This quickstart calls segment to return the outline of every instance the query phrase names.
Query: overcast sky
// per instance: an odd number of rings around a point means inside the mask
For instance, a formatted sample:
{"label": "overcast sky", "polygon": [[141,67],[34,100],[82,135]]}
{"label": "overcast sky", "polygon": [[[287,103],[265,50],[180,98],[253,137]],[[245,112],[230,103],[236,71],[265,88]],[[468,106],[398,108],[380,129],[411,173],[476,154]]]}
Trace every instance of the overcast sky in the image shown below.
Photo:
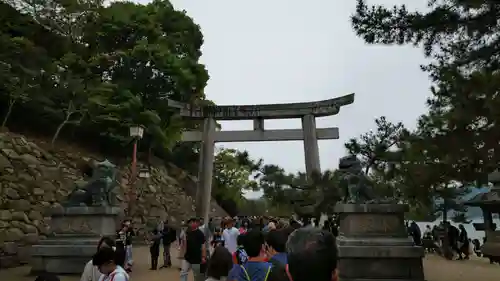
{"label": "overcast sky", "polygon": [[[170,0],[177,9],[185,10],[201,27],[204,37],[202,61],[206,66],[211,77],[205,92],[208,98],[221,105],[301,102],[327,99],[351,93],[356,93],[354,104],[341,108],[339,115],[317,119],[317,127],[340,127],[340,139],[319,141],[321,169],[334,169],[338,162],[338,158],[345,155],[344,142],[374,128],[374,118],[385,115],[393,122],[401,121],[409,127],[414,127],[416,118],[425,111],[425,100],[429,92],[429,81],[426,74],[420,71],[419,65],[425,63],[421,50],[409,47],[387,47],[367,45],[353,33],[349,18],[355,8],[355,0],[266,0],[243,1],[239,0]],[[219,145],[249,151],[254,158],[264,158],[265,163],[277,164],[292,172],[305,170],[303,142],[266,142],[262,143],[232,143]],[[391,5],[405,3],[412,9],[423,9],[427,1],[373,0],[369,2]],[[297,120],[266,121],[265,128],[300,128],[301,122]],[[222,123],[224,130],[235,130],[252,129],[251,121],[230,121]],[[150,1],[137,1],[145,4]]]}

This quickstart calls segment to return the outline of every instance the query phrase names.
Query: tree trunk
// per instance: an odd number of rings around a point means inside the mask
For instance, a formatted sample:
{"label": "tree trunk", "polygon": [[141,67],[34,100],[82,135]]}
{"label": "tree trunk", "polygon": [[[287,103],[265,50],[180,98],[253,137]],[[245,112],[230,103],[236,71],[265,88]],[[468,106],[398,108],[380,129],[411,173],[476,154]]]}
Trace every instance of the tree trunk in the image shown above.
{"label": "tree trunk", "polygon": [[53,149],[56,140],[57,140],[58,137],[60,133],[63,128],[67,123],[67,120],[66,120],[62,122],[57,128],[54,135],[53,136],[52,140],[51,141],[51,146]]}
{"label": "tree trunk", "polygon": [[11,99],[10,98],[8,109],[4,117],[1,128],[4,129],[6,126],[6,124],[12,112],[13,106],[15,105],[16,101],[17,100]]}

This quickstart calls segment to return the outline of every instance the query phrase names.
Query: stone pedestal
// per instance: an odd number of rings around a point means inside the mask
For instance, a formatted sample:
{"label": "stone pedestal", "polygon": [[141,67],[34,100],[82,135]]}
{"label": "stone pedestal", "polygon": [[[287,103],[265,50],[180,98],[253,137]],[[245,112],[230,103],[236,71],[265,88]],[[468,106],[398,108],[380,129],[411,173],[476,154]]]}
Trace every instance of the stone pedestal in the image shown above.
{"label": "stone pedestal", "polygon": [[422,247],[414,246],[411,238],[409,238],[404,224],[404,213],[407,209],[407,205],[389,204],[338,204],[334,207],[340,218],[339,233],[337,240],[339,252],[339,276],[341,281],[372,281],[376,280],[393,281],[419,281],[424,280],[422,259],[424,252]]}
{"label": "stone pedestal", "polygon": [[43,240],[37,245],[33,245],[31,251],[31,258],[32,274],[37,274],[41,272],[48,272],[58,274],[82,274],[85,265],[92,257],[96,251],[98,242],[102,236],[115,236],[117,218],[121,213],[121,209],[116,207],[66,207],[68,208],[50,209],[51,218],[50,225],[52,233],[47,239]]}

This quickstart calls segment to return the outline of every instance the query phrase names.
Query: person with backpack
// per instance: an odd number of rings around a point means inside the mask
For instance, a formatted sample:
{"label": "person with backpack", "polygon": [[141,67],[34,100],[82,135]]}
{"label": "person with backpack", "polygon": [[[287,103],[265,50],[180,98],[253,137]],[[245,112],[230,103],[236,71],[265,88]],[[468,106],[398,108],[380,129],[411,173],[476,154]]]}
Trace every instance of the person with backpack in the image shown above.
{"label": "person with backpack", "polygon": [[258,230],[251,230],[245,235],[244,242],[244,249],[248,256],[248,260],[244,263],[240,265],[234,266],[231,270],[227,279],[229,281],[286,281],[284,268],[278,265],[275,266],[271,263],[266,261],[265,244],[264,234]]}
{"label": "person with backpack", "polygon": [[286,233],[284,229],[278,230],[271,230],[266,236],[266,252],[269,259],[269,262],[274,263],[274,262],[279,263],[284,266],[288,263],[287,259],[286,246],[287,237]]}

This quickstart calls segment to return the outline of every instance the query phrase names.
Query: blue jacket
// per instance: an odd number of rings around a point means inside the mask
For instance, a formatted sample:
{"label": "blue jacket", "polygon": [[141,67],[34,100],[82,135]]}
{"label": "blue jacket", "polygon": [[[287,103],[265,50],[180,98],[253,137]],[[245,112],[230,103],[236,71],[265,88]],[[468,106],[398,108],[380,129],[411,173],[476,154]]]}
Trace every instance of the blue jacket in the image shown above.
{"label": "blue jacket", "polygon": [[276,261],[284,266],[288,264],[287,258],[287,254],[285,253],[278,253],[276,254],[269,259],[275,261]]}

